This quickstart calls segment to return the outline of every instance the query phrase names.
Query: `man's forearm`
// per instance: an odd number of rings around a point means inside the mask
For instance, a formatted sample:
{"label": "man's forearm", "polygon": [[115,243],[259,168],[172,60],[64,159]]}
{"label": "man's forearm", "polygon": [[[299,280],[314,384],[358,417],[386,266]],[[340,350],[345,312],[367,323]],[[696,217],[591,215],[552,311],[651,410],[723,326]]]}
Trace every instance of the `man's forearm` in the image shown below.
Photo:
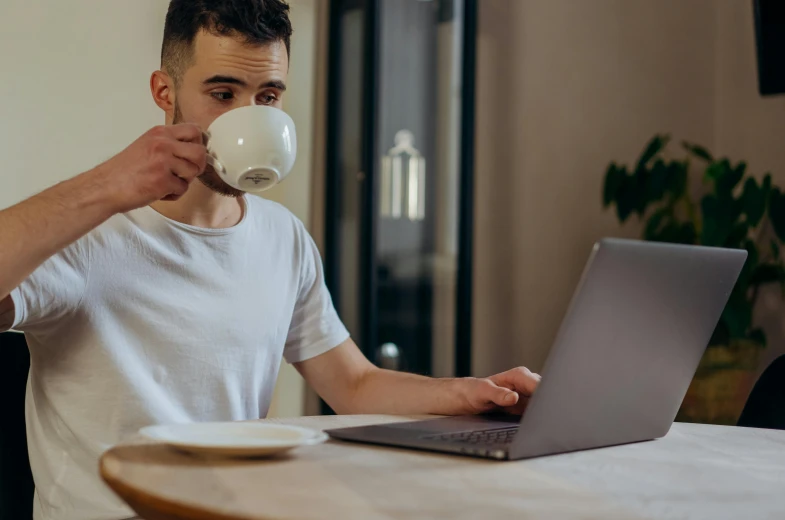
{"label": "man's forearm", "polygon": [[59,184],[10,208],[0,211],[0,301],[5,297],[47,259],[109,218],[113,212],[109,191],[98,170],[92,170]]}
{"label": "man's forearm", "polygon": [[539,381],[538,376],[521,367],[487,378],[434,379],[418,375],[380,369],[370,363],[350,338],[340,345],[323,354],[295,364],[296,368],[323,399],[337,412],[343,414],[357,414],[376,413],[402,415],[432,414],[451,415],[479,413],[501,408],[514,413],[520,413],[525,406],[527,397],[533,392]]}
{"label": "man's forearm", "polygon": [[465,413],[467,406],[466,396],[462,394],[460,380],[448,378],[436,379],[413,374],[380,369],[374,369],[368,371],[360,380],[345,413],[375,413],[399,415],[435,414],[450,415]]}

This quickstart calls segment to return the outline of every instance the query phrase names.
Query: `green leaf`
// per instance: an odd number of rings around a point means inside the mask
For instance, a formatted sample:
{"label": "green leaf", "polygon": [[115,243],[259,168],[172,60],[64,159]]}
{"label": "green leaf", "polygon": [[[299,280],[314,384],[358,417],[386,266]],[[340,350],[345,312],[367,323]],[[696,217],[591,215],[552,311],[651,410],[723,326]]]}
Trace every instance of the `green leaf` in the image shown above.
{"label": "green leaf", "polygon": [[717,180],[717,190],[722,193],[730,194],[742,179],[746,170],[746,163],[742,162],[734,169],[727,160],[723,160],[722,162],[724,169],[723,173]]}
{"label": "green leaf", "polygon": [[704,181],[716,181],[716,179],[722,175],[723,167],[722,162],[711,162],[706,168],[704,175]]}
{"label": "green leaf", "polygon": [[734,214],[737,210],[734,206],[736,205],[733,199],[722,198],[712,195],[705,195],[701,201],[701,208],[703,216],[703,227],[701,237],[701,244],[709,246],[724,246],[733,229],[733,223],[736,218]]}
{"label": "green leaf", "polygon": [[745,298],[749,291],[752,275],[758,267],[760,260],[760,255],[757,246],[754,241],[748,239],[745,243],[744,247],[749,255],[743,266],[733,290],[734,294],[739,293]]}
{"label": "green leaf", "polygon": [[615,162],[610,164],[606,173],[603,192],[603,203],[604,207],[608,207],[614,200],[615,202],[623,177],[627,174],[623,167],[617,167]]}
{"label": "green leaf", "polygon": [[752,317],[752,308],[750,302],[747,301],[744,294],[732,294],[730,299],[722,314],[722,319],[728,328],[729,335],[731,339],[746,337],[747,330],[751,327]]}
{"label": "green leaf", "polygon": [[668,178],[668,168],[662,159],[657,159],[648,174],[646,190],[647,199],[651,202],[661,201],[665,194]]}
{"label": "green leaf", "polygon": [[697,242],[697,232],[692,222],[684,222],[681,226],[679,232],[678,239],[677,243],[689,245],[695,245]]}
{"label": "green leaf", "polygon": [[772,178],[770,173],[768,173],[764,175],[764,176],[762,184],[762,189],[768,194],[771,188],[772,182]]}
{"label": "green leaf", "polygon": [[666,208],[661,208],[653,213],[648,220],[644,232],[643,239],[649,241],[662,241],[660,238],[661,227],[664,219],[669,215],[669,208],[665,207]]}
{"label": "green leaf", "polygon": [[719,205],[717,198],[711,195],[705,195],[701,201],[701,207],[703,218],[703,226],[701,236],[701,244],[709,246],[718,246],[721,241],[721,234],[717,220],[719,211],[718,207]]}
{"label": "green leaf", "polygon": [[667,144],[670,139],[670,135],[665,134],[661,135],[655,135],[649,142],[639,158],[636,170],[639,170],[645,167],[656,155],[660,153]]}
{"label": "green leaf", "polygon": [[785,267],[780,264],[775,264],[768,263],[764,264],[759,264],[751,274],[748,282],[751,286],[777,282],[785,282]]}
{"label": "green leaf", "polygon": [[676,222],[669,222],[661,229],[655,241],[679,244],[696,244],[696,233],[694,227],[691,222],[680,223]]}
{"label": "green leaf", "polygon": [[757,182],[754,178],[750,177],[745,182],[743,191],[741,197],[741,201],[744,213],[747,221],[751,227],[756,227],[760,222],[765,212],[768,192],[765,186],[758,186]]}
{"label": "green leaf", "polygon": [[633,184],[634,179],[625,175],[621,179],[616,198],[616,203],[617,215],[621,223],[624,223],[637,206],[637,202]]}
{"label": "green leaf", "polygon": [[711,338],[710,337],[709,346],[726,345],[729,343],[730,338],[730,334],[726,323],[722,317],[716,326]]}
{"label": "green leaf", "polygon": [[732,191],[741,179],[743,175],[746,165],[740,168],[734,169],[727,159],[710,163],[705,172],[704,181],[712,181],[714,184],[714,188],[718,196],[723,197],[729,197]]}
{"label": "green leaf", "polygon": [[671,194],[673,199],[677,199],[684,195],[687,187],[688,171],[688,166],[686,162],[679,162],[675,161],[668,164],[667,171],[666,190]]}
{"label": "green leaf", "polygon": [[656,241],[660,242],[673,243],[678,243],[680,227],[676,222],[670,222],[663,226],[663,227],[658,234]]}
{"label": "green leaf", "polygon": [[643,217],[647,207],[653,201],[648,197],[649,172],[645,169],[639,169],[634,173],[632,188],[634,193],[635,205],[635,211],[639,217]]}
{"label": "green leaf", "polygon": [[737,222],[732,228],[725,240],[723,244],[724,247],[733,248],[742,248],[743,245],[749,233],[749,225],[745,222]]}
{"label": "green leaf", "polygon": [[705,147],[693,144],[683,140],[682,144],[685,149],[690,153],[708,162],[713,162],[714,160],[712,156]]}
{"label": "green leaf", "polygon": [[751,330],[748,336],[750,340],[756,343],[761,346],[766,346],[767,340],[765,333],[761,328],[756,328]]}
{"label": "green leaf", "polygon": [[780,241],[785,241],[785,197],[778,188],[775,187],[770,190],[769,199],[769,217],[775,232]]}

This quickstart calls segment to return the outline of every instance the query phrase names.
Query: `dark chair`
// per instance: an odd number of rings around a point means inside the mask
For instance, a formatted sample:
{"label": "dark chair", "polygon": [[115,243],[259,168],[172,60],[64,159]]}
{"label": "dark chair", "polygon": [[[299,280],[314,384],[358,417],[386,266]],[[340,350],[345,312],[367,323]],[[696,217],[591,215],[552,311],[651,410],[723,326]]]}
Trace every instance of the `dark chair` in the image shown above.
{"label": "dark chair", "polygon": [[26,383],[30,364],[28,349],[23,334],[8,332],[0,334],[0,416],[2,423],[0,430],[0,520],[32,520],[34,486],[28,456],[26,437],[24,408]]}
{"label": "dark chair", "polygon": [[785,355],[776,359],[763,373],[755,385],[738,420],[738,426],[775,429],[785,430]]}

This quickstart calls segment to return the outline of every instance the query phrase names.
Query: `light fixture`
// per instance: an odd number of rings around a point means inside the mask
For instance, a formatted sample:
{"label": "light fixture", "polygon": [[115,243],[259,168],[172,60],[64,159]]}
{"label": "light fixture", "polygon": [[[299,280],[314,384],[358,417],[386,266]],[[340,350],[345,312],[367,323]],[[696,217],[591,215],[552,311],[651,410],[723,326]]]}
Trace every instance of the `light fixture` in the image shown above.
{"label": "light fixture", "polygon": [[382,159],[380,208],[382,217],[393,219],[407,219],[413,221],[422,221],[425,217],[425,160],[414,146],[414,135],[408,130],[399,130],[395,136],[395,144]]}

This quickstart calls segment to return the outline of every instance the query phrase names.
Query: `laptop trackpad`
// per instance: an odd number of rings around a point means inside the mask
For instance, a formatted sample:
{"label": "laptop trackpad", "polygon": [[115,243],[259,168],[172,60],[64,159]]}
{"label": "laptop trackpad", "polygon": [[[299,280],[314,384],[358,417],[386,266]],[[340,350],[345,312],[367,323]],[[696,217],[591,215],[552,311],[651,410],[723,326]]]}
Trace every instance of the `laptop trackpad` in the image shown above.
{"label": "laptop trackpad", "polygon": [[419,421],[395,423],[384,425],[388,428],[401,429],[426,433],[446,433],[507,428],[520,422],[520,416],[508,415],[482,415],[478,416],[462,416],[434,419]]}

